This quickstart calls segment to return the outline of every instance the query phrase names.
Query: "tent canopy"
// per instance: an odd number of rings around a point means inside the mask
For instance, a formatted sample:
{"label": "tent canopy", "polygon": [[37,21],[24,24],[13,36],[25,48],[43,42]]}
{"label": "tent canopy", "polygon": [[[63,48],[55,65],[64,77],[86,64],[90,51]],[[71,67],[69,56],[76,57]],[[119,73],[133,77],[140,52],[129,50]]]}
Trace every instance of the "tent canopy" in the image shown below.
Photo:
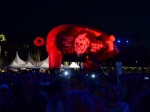
{"label": "tent canopy", "polygon": [[72,62],[69,66],[69,68],[79,68],[81,67],[74,62]]}
{"label": "tent canopy", "polygon": [[21,68],[36,68],[38,67],[34,66],[28,61],[25,65],[24,63]]}
{"label": "tent canopy", "polygon": [[38,67],[40,68],[49,68],[48,62],[47,64],[45,61],[42,63],[43,64]]}
{"label": "tent canopy", "polygon": [[14,61],[9,65],[8,66],[7,68],[23,68],[21,66]]}
{"label": "tent canopy", "polygon": [[14,60],[12,60],[18,64],[25,64],[26,62],[21,59],[20,58],[18,54],[18,52],[16,52],[16,56]]}
{"label": "tent canopy", "polygon": [[[16,52],[16,56],[14,60],[13,60],[11,64],[8,65],[7,68],[29,68],[33,69],[42,68],[49,68],[49,61],[48,58],[49,60],[48,56],[45,60],[38,62],[40,63],[37,62],[33,60],[30,56],[30,54],[29,52],[27,61],[24,61],[19,58],[18,53],[19,52]],[[69,66],[65,66],[62,64],[61,63],[61,68],[65,69],[70,68],[80,68],[75,62],[71,62],[73,63]],[[37,67],[37,63],[40,65],[38,66]]]}

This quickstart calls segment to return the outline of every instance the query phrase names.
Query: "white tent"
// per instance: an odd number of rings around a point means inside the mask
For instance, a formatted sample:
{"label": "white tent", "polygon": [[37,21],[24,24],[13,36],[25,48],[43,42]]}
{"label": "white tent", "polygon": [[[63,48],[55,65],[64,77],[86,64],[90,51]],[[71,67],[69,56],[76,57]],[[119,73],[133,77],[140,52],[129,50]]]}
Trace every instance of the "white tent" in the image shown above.
{"label": "white tent", "polygon": [[79,68],[81,67],[74,62],[73,62],[67,67],[72,68]]}
{"label": "white tent", "polygon": [[30,55],[28,55],[28,58],[26,62],[20,59],[18,55],[18,52],[16,52],[16,57],[15,58],[10,65],[7,66],[7,68],[38,68],[31,63],[32,62],[34,61],[30,58]]}
{"label": "white tent", "polygon": [[32,59],[31,60],[30,53],[28,53],[28,57],[27,62],[29,62],[33,65],[36,66],[37,62]]}
{"label": "white tent", "polygon": [[[49,68],[49,64],[48,63],[44,61],[42,65],[38,67],[41,68]],[[62,64],[61,65],[61,66],[62,69],[69,68],[67,67]]]}
{"label": "white tent", "polygon": [[19,58],[21,57],[18,56],[18,52],[16,52],[16,56],[14,60],[12,61],[15,62],[18,64],[25,64],[26,62]]}
{"label": "white tent", "polygon": [[39,68],[49,68],[49,64],[48,57],[46,59],[40,62],[40,64]]}
{"label": "white tent", "polygon": [[47,64],[45,61],[42,63],[43,64],[38,67],[40,68],[49,68],[48,62]]}
{"label": "white tent", "polygon": [[17,64],[14,60],[9,66],[8,64],[8,68],[22,68],[22,65]]}
{"label": "white tent", "polygon": [[[30,53],[28,54],[28,58],[26,62],[20,59],[18,55],[18,52],[16,52],[16,57],[15,58],[10,65],[7,66],[7,68],[40,68],[40,67],[43,68],[49,68],[49,63],[48,65],[49,61],[48,63],[48,57],[44,60],[39,62],[39,63],[35,61],[32,59],[31,60]],[[39,66],[37,67],[37,63]]]}
{"label": "white tent", "polygon": [[[30,52],[28,55],[28,59],[25,61],[21,60],[18,55],[18,52],[16,52],[16,57],[15,58],[10,65],[7,66],[7,68],[49,68],[49,58],[48,57],[44,60],[39,62],[39,63],[33,60],[30,56]],[[77,64],[76,65],[74,61],[70,66],[65,66],[62,64],[61,63],[61,68],[65,69],[68,68],[80,68]],[[37,66],[37,63],[38,63],[39,66]]]}
{"label": "white tent", "polygon": [[49,61],[49,58],[48,57],[43,61],[46,62],[48,65]]}
{"label": "white tent", "polygon": [[27,62],[30,62],[32,65],[37,66],[41,66],[42,64],[45,60],[39,62],[35,61],[30,57],[30,53],[29,52]]}
{"label": "white tent", "polygon": [[61,63],[61,68],[64,69],[68,68],[68,67],[62,64]]}
{"label": "white tent", "polygon": [[20,68],[39,68],[35,66],[32,65],[34,64],[30,64],[32,63],[28,61],[27,63],[22,65]]}

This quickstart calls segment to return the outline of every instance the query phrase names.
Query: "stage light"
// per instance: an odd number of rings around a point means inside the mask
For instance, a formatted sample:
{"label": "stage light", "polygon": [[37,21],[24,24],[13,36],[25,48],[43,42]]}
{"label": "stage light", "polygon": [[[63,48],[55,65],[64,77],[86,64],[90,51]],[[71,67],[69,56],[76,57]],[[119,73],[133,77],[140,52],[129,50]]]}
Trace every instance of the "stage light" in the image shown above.
{"label": "stage light", "polygon": [[94,78],[95,78],[95,74],[92,74],[91,77]]}
{"label": "stage light", "polygon": [[118,44],[119,43],[122,41],[118,40]]}
{"label": "stage light", "polygon": [[130,41],[127,40],[126,42],[128,43]]}
{"label": "stage light", "polygon": [[65,71],[64,74],[66,76],[68,76],[68,71]]}

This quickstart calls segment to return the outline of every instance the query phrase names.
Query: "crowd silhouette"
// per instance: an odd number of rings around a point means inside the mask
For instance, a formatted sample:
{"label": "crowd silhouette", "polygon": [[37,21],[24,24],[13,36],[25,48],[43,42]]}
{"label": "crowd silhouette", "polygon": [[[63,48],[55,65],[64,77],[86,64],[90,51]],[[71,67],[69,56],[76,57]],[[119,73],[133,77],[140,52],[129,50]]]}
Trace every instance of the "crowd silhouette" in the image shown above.
{"label": "crowd silhouette", "polygon": [[94,76],[96,77],[91,77],[91,75],[85,75],[78,73],[74,73],[70,74],[67,78],[64,74],[49,74],[48,72],[42,73],[35,72],[31,71],[21,71],[17,73],[12,71],[5,72],[0,73],[0,112],[149,112],[150,110],[149,104],[150,100],[150,88],[149,83],[148,74],[123,74],[119,76],[119,80],[116,74],[107,74],[101,73]]}

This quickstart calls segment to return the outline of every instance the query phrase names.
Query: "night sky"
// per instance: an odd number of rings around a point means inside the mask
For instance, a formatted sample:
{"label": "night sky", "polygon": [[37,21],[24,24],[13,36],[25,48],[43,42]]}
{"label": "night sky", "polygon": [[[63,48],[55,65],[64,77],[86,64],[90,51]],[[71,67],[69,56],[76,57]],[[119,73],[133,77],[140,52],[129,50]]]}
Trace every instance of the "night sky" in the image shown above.
{"label": "night sky", "polygon": [[148,45],[148,43],[150,32],[150,14],[149,12],[150,8],[149,6],[150,2],[147,0],[130,0],[128,3],[127,0],[99,0],[99,2],[94,2],[94,0],[38,0],[10,0],[1,0],[0,5],[1,3],[0,10],[0,33],[4,33],[8,41],[9,40],[19,38],[30,38],[26,36],[33,34],[31,33],[40,32],[45,39],[46,36],[51,29],[59,25],[71,23],[72,24],[79,24],[88,26],[96,28],[106,33],[110,31],[119,33],[123,35],[132,35],[136,33],[141,34],[142,38],[146,45]]}

